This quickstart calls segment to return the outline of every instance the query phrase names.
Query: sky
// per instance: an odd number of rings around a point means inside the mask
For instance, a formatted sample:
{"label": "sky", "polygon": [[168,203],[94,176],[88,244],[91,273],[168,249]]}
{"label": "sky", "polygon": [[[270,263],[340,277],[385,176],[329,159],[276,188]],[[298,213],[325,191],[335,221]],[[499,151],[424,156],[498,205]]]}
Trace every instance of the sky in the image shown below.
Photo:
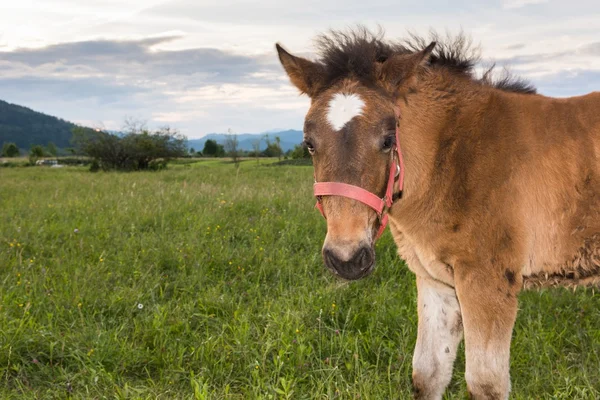
{"label": "sky", "polygon": [[483,63],[509,67],[510,71],[533,82],[544,95],[564,97],[600,90],[600,1],[550,0],[447,1],[349,0],[264,0],[250,1],[228,0],[211,1],[183,0],[0,0],[0,99],[92,127],[119,130],[127,117],[144,121],[151,127],[168,126],[178,129],[190,138],[197,138],[209,133],[231,131],[241,133],[300,128],[310,102],[292,87],[279,63],[274,45],[277,41],[294,54],[312,58],[314,37],[330,29],[344,29],[360,23],[375,30],[382,26],[389,39],[399,39],[411,32],[426,34],[431,30],[454,33],[465,31],[481,49]]}

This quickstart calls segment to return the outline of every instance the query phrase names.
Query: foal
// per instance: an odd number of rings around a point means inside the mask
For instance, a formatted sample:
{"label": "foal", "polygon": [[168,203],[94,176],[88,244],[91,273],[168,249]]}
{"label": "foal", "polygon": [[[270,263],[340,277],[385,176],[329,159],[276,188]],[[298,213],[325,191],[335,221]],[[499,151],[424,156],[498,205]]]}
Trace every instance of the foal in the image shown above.
{"label": "foal", "polygon": [[[517,312],[517,295],[523,287],[557,285],[597,285],[600,281],[600,93],[566,99],[555,99],[535,94],[535,89],[522,81],[507,78],[499,82],[475,78],[473,67],[478,60],[470,56],[464,37],[429,45],[418,37],[402,43],[387,43],[365,30],[346,33],[334,32],[319,39],[320,57],[316,62],[291,55],[277,44],[279,58],[292,83],[312,100],[304,124],[304,141],[313,158],[315,181],[324,185],[314,185],[320,207],[327,220],[327,233],[323,248],[324,264],[335,274],[349,280],[363,278],[375,268],[374,242],[387,214],[398,252],[416,276],[418,292],[418,335],[413,360],[413,382],[415,399],[440,399],[449,382],[459,342],[465,340],[467,387],[473,399],[507,399],[510,391],[509,358],[511,335]],[[383,206],[383,213],[373,210]]]}

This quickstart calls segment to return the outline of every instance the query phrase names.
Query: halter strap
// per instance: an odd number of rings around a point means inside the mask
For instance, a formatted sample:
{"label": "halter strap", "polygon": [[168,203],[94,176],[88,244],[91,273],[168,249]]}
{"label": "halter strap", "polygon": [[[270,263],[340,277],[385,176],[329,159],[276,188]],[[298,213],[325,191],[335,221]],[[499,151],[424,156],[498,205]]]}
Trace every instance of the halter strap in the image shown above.
{"label": "halter strap", "polygon": [[315,196],[321,196],[334,195],[346,197],[359,201],[367,205],[373,209],[379,214],[382,213],[386,203],[383,199],[372,193],[360,187],[344,183],[336,182],[322,182],[318,183],[315,183],[313,187]]}
{"label": "halter strap", "polygon": [[313,188],[314,194],[317,198],[316,209],[317,207],[325,219],[326,218],[322,204],[322,196],[340,196],[349,198],[359,201],[373,209],[377,213],[380,223],[376,238],[376,240],[383,234],[388,222],[388,214],[385,212],[393,205],[393,190],[397,176],[399,191],[402,192],[403,188],[405,167],[399,140],[399,123],[400,115],[398,110],[396,110],[396,124],[395,137],[396,141],[395,146],[391,151],[391,159],[387,185],[385,194],[383,198],[358,186],[339,182],[316,182],[316,177]]}

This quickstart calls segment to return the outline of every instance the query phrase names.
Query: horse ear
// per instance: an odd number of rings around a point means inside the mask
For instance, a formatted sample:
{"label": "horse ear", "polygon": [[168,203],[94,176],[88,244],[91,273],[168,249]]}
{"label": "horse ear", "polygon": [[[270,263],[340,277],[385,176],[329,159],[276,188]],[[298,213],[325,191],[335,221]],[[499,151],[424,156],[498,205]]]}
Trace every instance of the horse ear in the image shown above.
{"label": "horse ear", "polygon": [[301,92],[306,94],[311,97],[315,96],[323,85],[324,79],[324,69],[322,65],[300,57],[295,56],[289,53],[278,44],[276,46],[280,61],[291,81]]}
{"label": "horse ear", "polygon": [[394,92],[400,84],[416,76],[417,69],[428,62],[432,52],[436,45],[436,42],[432,42],[424,49],[415,53],[406,55],[395,55],[391,57],[379,67],[379,80],[383,82],[386,86],[390,86]]}

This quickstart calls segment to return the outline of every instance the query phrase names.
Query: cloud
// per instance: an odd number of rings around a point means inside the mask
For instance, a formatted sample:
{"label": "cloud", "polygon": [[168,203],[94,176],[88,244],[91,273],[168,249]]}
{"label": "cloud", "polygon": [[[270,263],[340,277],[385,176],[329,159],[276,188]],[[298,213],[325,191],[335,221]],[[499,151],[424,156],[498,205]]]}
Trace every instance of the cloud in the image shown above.
{"label": "cloud", "polygon": [[0,85],[4,95],[14,93],[20,92],[31,98],[35,98],[57,100],[74,100],[95,101],[97,105],[109,105],[113,103],[119,103],[127,99],[149,92],[148,89],[134,85],[116,84],[107,79],[97,78],[69,79],[65,78],[41,77],[34,76],[30,77],[8,78],[0,78]]}
{"label": "cloud", "polygon": [[270,64],[266,57],[239,55],[213,48],[200,48],[176,51],[158,50],[153,47],[178,39],[178,37],[162,37],[125,41],[101,40],[59,44],[35,49],[19,49],[9,52],[0,52],[3,70],[9,69],[11,62],[22,75],[32,76],[63,75],[71,77],[75,75],[118,77],[139,80],[141,76],[145,79],[160,81],[171,76],[186,77],[190,84],[206,81],[215,82],[230,82],[252,74],[273,72],[276,65],[274,60]]}
{"label": "cloud", "polygon": [[385,28],[389,39],[404,37],[408,29],[423,34],[431,28],[456,32],[462,27],[481,45],[486,61],[497,59],[499,66],[509,65],[514,73],[534,81],[543,94],[563,95],[590,91],[597,82],[594,72],[599,70],[600,44],[597,33],[600,29],[600,15],[596,0],[575,0],[568,2],[533,0],[503,0],[499,2],[413,2],[348,0],[342,8],[335,0],[260,0],[256,1],[222,0],[215,2],[188,0],[91,0],[83,2],[72,0],[33,0],[6,4],[7,12],[0,14],[0,98],[74,121],[100,121],[111,129],[127,115],[149,120],[149,124],[171,124],[191,136],[232,128],[237,132],[266,130],[276,127],[299,128],[310,101],[298,95],[279,65],[273,46],[278,40],[296,54],[310,55],[314,36],[331,28],[343,29],[359,22],[376,29],[378,24]]}
{"label": "cloud", "polygon": [[[32,107],[38,99],[50,99],[64,103],[71,101],[78,104],[56,115],[73,120],[99,120],[95,115],[99,107],[112,110],[109,120],[119,119],[116,113],[136,110],[157,123],[181,124],[184,132],[209,120],[214,127],[218,107],[245,107],[250,110],[263,110],[267,109],[296,110],[299,116],[308,102],[304,99],[299,102],[297,92],[289,86],[275,55],[242,55],[213,48],[199,48],[180,50],[163,50],[155,47],[177,40],[178,35],[136,40],[98,40],[59,44],[33,49],[19,49],[8,52],[0,52],[0,84],[3,89],[3,97]],[[47,105],[40,110],[51,113],[53,106]],[[89,104],[82,116],[83,104]],[[242,129],[234,121],[228,123]]]}
{"label": "cloud", "polygon": [[[536,82],[541,81],[547,82],[548,79],[560,79],[557,77],[571,74],[576,70],[578,73],[586,71],[591,73],[600,72],[600,42],[593,42],[589,43],[585,43],[571,49],[551,52],[535,52],[529,51],[524,54],[509,57],[499,58],[495,61],[501,65],[507,65],[513,71]],[[580,86],[573,88],[580,91],[585,89]],[[574,84],[578,84],[582,81],[575,80],[570,82]],[[564,87],[564,85],[555,86],[554,87]]]}
{"label": "cloud", "polygon": [[600,89],[600,70],[596,71],[591,71],[580,69],[575,69],[568,71],[562,71],[558,73],[552,74],[536,80],[536,84],[538,85],[542,92],[552,96],[562,97],[575,96],[580,95]]}
{"label": "cloud", "polygon": [[519,50],[524,48],[527,46],[523,43],[516,43],[518,44],[513,44],[503,47],[507,50]]}
{"label": "cloud", "polygon": [[600,41],[598,42],[591,43],[585,46],[580,49],[580,52],[585,52],[591,54],[589,55],[594,55],[600,57]]}
{"label": "cloud", "polygon": [[524,7],[530,5],[534,5],[543,4],[548,2],[548,0],[506,0],[502,2],[505,9],[516,9]]}
{"label": "cloud", "polygon": [[170,112],[158,112],[152,115],[152,118],[154,121],[166,123],[176,123],[184,121],[191,121],[199,117],[207,116],[208,114],[202,111],[188,111],[184,112],[178,111],[174,111]]}

